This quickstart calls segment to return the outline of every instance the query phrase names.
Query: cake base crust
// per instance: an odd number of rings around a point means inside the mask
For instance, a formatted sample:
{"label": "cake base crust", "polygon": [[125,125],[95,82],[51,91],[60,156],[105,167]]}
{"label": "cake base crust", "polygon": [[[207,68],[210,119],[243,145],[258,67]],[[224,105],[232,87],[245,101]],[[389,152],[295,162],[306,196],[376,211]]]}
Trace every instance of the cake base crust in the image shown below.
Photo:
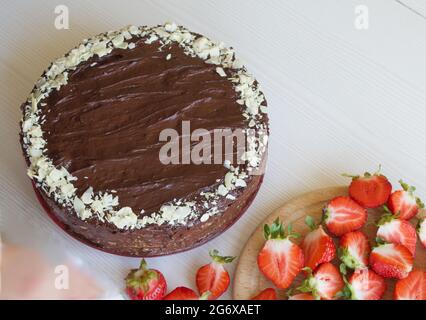
{"label": "cake base crust", "polygon": [[112,231],[107,229],[105,225],[97,225],[88,224],[73,215],[68,214],[62,210],[33,184],[33,187],[37,197],[44,210],[53,221],[62,229],[72,237],[87,245],[99,250],[116,255],[135,257],[152,257],[169,255],[189,250],[199,246],[211,240],[225,231],[229,228],[243,215],[255,198],[260,187],[263,181],[263,175],[254,176],[251,182],[242,195],[224,212],[211,217],[208,221],[204,223],[197,222],[191,227],[183,226],[169,227],[166,231],[163,227],[155,226],[150,226],[141,230],[123,231]]}

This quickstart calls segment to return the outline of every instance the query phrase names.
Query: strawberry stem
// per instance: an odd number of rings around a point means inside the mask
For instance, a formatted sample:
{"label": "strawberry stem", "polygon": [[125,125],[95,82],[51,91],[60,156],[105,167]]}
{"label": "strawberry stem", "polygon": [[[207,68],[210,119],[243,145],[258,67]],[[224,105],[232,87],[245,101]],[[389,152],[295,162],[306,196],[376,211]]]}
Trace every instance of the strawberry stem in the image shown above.
{"label": "strawberry stem", "polygon": [[231,256],[221,256],[219,255],[219,251],[216,249],[209,251],[209,253],[210,257],[216,262],[221,264],[225,264],[230,263],[237,257]]}

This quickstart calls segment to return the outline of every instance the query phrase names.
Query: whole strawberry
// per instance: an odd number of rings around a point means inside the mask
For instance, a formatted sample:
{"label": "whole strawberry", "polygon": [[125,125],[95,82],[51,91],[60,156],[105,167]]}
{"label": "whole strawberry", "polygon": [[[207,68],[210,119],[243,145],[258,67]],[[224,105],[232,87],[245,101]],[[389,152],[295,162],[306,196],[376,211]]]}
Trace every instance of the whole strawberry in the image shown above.
{"label": "whole strawberry", "polygon": [[132,269],[129,273],[125,279],[126,283],[126,292],[132,300],[161,300],[164,296],[167,289],[167,285],[164,277],[160,271],[153,269],[148,269],[146,261],[143,259],[140,264],[139,269]]}
{"label": "whole strawberry", "polygon": [[400,180],[401,185],[403,190],[398,190],[392,193],[388,201],[388,207],[393,214],[398,215],[399,218],[405,220],[409,220],[415,216],[416,216],[419,210],[420,209],[424,208],[424,205],[420,198],[416,197],[414,194],[416,188],[407,184]]}
{"label": "whole strawberry", "polygon": [[386,177],[380,174],[380,168],[378,173],[371,174],[367,172],[362,176],[355,176],[345,175],[343,176],[351,177],[352,181],[349,188],[349,193],[350,197],[356,201],[361,205],[366,208],[375,208],[384,205],[387,201],[390,195],[392,190],[392,186]]}

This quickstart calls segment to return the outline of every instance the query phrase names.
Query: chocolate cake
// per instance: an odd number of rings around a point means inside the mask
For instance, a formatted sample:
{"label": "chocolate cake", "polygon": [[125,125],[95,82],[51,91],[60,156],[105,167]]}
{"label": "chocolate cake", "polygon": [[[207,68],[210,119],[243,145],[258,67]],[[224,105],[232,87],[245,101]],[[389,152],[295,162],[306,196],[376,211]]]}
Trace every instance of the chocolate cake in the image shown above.
{"label": "chocolate cake", "polygon": [[[256,195],[263,178],[261,168],[265,161],[268,133],[268,122],[266,102],[257,82],[235,56],[234,50],[171,23],[154,27],[127,27],[121,30],[105,33],[86,40],[50,66],[37,82],[28,99],[22,106],[21,141],[30,176],[41,201],[53,218],[72,236],[99,249],[116,254],[132,256],[154,256],[170,254],[193,248],[220,234],[240,217]],[[199,139],[183,133],[185,124],[190,125],[191,134],[200,130],[213,134],[220,130],[239,130],[245,134],[245,150],[240,154],[238,148],[233,145],[230,153],[222,144],[210,154],[203,148],[203,162],[188,161],[188,150],[179,149],[179,155],[165,163],[160,154],[167,143],[174,142],[181,146],[188,141],[192,151]],[[161,135],[171,130],[178,133],[177,139],[162,139]]]}

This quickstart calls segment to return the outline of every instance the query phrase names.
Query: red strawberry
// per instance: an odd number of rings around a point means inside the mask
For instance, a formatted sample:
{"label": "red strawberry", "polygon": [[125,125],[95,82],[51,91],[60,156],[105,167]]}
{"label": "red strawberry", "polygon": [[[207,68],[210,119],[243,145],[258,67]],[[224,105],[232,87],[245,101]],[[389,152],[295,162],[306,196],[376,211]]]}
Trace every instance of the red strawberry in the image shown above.
{"label": "red strawberry", "polygon": [[373,271],[367,268],[363,269],[357,270],[351,275],[344,291],[346,298],[353,300],[380,300],[382,297],[386,289],[386,284],[384,278],[378,275]]}
{"label": "red strawberry", "polygon": [[400,244],[392,244],[383,244],[376,247],[372,250],[370,257],[370,265],[373,270],[378,274],[386,278],[396,278],[401,279],[406,277],[412,269],[413,265],[413,257],[410,251],[404,246]]}
{"label": "red strawberry", "polygon": [[251,298],[251,300],[277,300],[277,297],[275,289],[271,288],[267,288],[259,293],[259,294]]}
{"label": "red strawberry", "polygon": [[308,293],[299,293],[301,294],[296,294],[289,297],[288,300],[315,300],[315,299],[312,294]]}
{"label": "red strawberry", "polygon": [[311,270],[315,270],[317,266],[323,263],[328,262],[334,259],[336,250],[334,243],[331,237],[326,233],[321,225],[316,225],[313,221],[312,217],[308,216],[305,221],[307,225],[311,228],[311,232],[307,234],[303,241],[301,246],[304,254],[305,266],[310,268]]}
{"label": "red strawberry", "polygon": [[198,295],[192,289],[185,287],[177,287],[163,298],[163,300],[198,300]]}
{"label": "red strawberry", "polygon": [[207,292],[211,292],[210,293],[208,300],[214,300],[221,296],[227,289],[229,285],[230,281],[230,277],[228,273],[224,267],[224,264],[230,263],[236,258],[229,256],[224,257],[220,256],[217,250],[211,250],[210,255],[213,261],[210,263],[199,268],[196,275],[196,282],[198,290],[201,296]]}
{"label": "red strawberry", "polygon": [[382,240],[389,243],[401,244],[405,246],[411,253],[414,257],[416,247],[417,237],[416,230],[408,221],[404,220],[398,219],[393,214],[389,213],[382,216],[378,223],[379,228],[377,232],[377,237]]}
{"label": "red strawberry", "polygon": [[345,197],[341,196],[331,200],[329,204],[324,208],[324,221],[326,225],[328,230],[336,236],[340,236],[346,233],[360,229],[365,223],[367,218],[367,211],[357,203],[349,197]]}
{"label": "red strawberry", "polygon": [[421,219],[419,222],[417,229],[417,230],[419,237],[420,240],[425,248],[426,248],[426,219]]}
{"label": "red strawberry", "polygon": [[353,178],[349,188],[349,195],[356,201],[361,205],[366,208],[375,208],[384,205],[387,201],[390,195],[392,190],[392,186],[386,177],[382,175],[378,172],[373,174],[373,175],[367,172],[362,176],[348,176]]}
{"label": "red strawberry", "polygon": [[125,279],[126,283],[126,291],[129,296],[132,300],[161,300],[166,293],[167,287],[165,279],[161,272],[157,270],[153,269],[148,269],[146,261],[143,259],[140,264],[140,268],[131,270]]}
{"label": "red strawberry", "polygon": [[311,273],[312,271],[308,268],[303,269],[310,273],[308,277],[304,280],[302,284],[298,289],[302,292],[311,292],[314,298],[318,300],[319,299],[331,300],[336,298],[336,294],[341,291],[342,291],[345,285],[342,277],[338,269],[334,265],[329,262],[321,264],[313,274]]}
{"label": "red strawberry", "polygon": [[414,270],[405,278],[397,281],[395,286],[394,297],[395,300],[426,300],[426,272],[422,270]]}
{"label": "red strawberry", "polygon": [[339,253],[339,257],[346,267],[353,269],[360,269],[365,268],[368,264],[368,258],[371,250],[369,244],[368,239],[365,234],[360,231],[353,231],[346,234],[342,236],[340,240]]}
{"label": "red strawberry", "polygon": [[210,293],[208,292],[202,296],[200,298],[195,291],[189,288],[185,287],[177,287],[163,298],[163,300],[203,300],[207,299]]}
{"label": "red strawberry", "polygon": [[419,209],[424,208],[424,204],[419,198],[414,195],[416,188],[407,184],[400,180],[400,183],[403,189],[404,190],[399,190],[392,193],[388,201],[388,206],[390,210],[393,214],[398,215],[400,219],[409,220],[414,217],[418,213]]}
{"label": "red strawberry", "polygon": [[303,266],[304,261],[302,249],[292,242],[290,238],[298,236],[291,231],[291,225],[289,225],[287,235],[285,233],[283,226],[278,217],[271,226],[267,225],[264,226],[264,235],[267,240],[260,252],[259,252],[257,260],[259,269],[265,276],[267,278],[273,282],[275,286],[281,289],[285,289],[289,287]]}

